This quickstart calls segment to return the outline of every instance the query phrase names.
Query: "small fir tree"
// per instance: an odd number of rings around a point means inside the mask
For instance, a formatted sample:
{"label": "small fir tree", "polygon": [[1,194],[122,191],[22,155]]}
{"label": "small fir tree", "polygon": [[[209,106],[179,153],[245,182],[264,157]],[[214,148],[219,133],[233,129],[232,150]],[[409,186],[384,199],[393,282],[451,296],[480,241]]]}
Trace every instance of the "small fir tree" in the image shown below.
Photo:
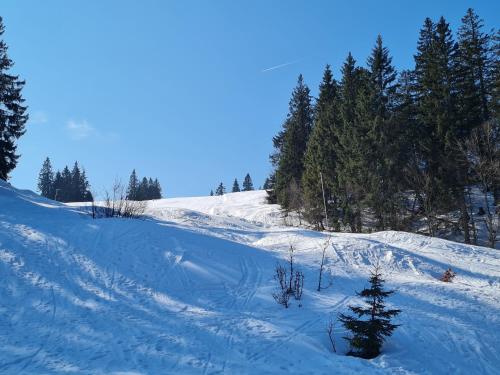
{"label": "small fir tree", "polygon": [[232,191],[233,193],[238,192],[240,192],[240,187],[238,182],[236,178],[235,179],[233,184]]}
{"label": "small fir tree", "polygon": [[153,194],[152,199],[162,199],[162,189],[160,184],[157,178],[156,177],[153,183]]}
{"label": "small fir tree", "polygon": [[132,200],[138,200],[138,188],[139,182],[136,173],[135,169],[134,169],[131,174],[130,178],[129,179],[129,184],[127,190],[127,199]]}
{"label": "small fir tree", "polygon": [[304,156],[311,131],[313,123],[313,108],[311,102],[311,97],[309,88],[304,82],[302,75],[299,75],[298,81],[289,104],[289,112],[287,117],[280,132],[273,140],[275,151],[271,156],[271,161],[275,168],[275,181],[274,188],[277,200],[285,210],[290,210],[291,198],[289,194],[290,181],[294,180],[300,183],[304,168]]}
{"label": "small fir tree", "polygon": [[[349,342],[351,350],[347,354],[367,359],[374,358],[379,355],[386,336],[391,336],[393,331],[399,326],[391,323],[391,319],[399,314],[401,310],[393,309],[387,309],[384,303],[384,299],[394,293],[394,291],[387,291],[383,289],[384,280],[382,279],[379,265],[377,265],[371,273],[370,281],[370,288],[366,288],[356,295],[365,298],[366,307],[349,306],[349,309],[353,312],[355,316],[341,314],[339,319],[347,330],[351,332],[353,336],[347,337],[343,337]],[[363,316],[368,316],[368,320],[360,320]]]}
{"label": "small fir tree", "polygon": [[138,190],[138,196],[137,200],[147,200],[148,198],[148,179],[145,177],[143,177],[143,178],[139,185]]}
{"label": "small fir tree", "polygon": [[250,191],[254,190],[253,183],[251,178],[248,172],[244,179],[243,186],[243,191]]}
{"label": "small fir tree", "polygon": [[37,187],[41,195],[52,200],[54,197],[53,185],[54,181],[54,175],[51,163],[49,158],[47,157],[44,162],[39,174],[38,183]]}
{"label": "small fir tree", "polygon": [[221,182],[217,188],[215,194],[216,195],[220,196],[224,195],[226,191],[224,186],[222,182]]}

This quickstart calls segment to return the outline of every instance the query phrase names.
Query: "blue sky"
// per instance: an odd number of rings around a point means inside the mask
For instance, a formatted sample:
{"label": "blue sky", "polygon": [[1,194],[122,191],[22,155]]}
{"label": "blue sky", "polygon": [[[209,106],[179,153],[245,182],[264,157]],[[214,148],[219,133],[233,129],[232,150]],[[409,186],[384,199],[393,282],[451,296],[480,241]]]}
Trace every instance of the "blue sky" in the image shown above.
{"label": "blue sky", "polygon": [[326,63],[331,64],[336,76],[347,53],[351,51],[360,64],[364,64],[378,33],[382,34],[398,69],[411,67],[419,30],[426,16],[434,18],[444,15],[455,30],[468,7],[473,7],[485,21],[487,28],[500,27],[500,1],[264,1],[183,1],[21,0],[1,0],[0,14],[4,19],[10,56],[15,62],[14,71],[27,81],[24,92],[31,117],[26,133],[18,144],[22,156],[11,180],[16,187],[35,189],[38,172],[45,157],[49,155],[56,169],[78,160],[85,167],[94,190],[100,193],[118,177],[126,183],[133,167],[142,176],[158,177],[167,196],[205,195],[221,181],[229,188],[236,176],[240,182],[248,171],[258,188],[270,171],[268,156],[272,149],[272,136],[278,131],[287,112],[289,96],[301,72],[315,96]]}

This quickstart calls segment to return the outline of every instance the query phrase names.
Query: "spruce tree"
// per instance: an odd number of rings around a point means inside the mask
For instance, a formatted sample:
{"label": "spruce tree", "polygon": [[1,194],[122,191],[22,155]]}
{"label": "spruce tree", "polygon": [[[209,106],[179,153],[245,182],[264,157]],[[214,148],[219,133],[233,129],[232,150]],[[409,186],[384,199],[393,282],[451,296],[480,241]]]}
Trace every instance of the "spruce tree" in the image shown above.
{"label": "spruce tree", "polygon": [[139,200],[138,197],[139,182],[136,173],[135,169],[134,168],[129,178],[129,182],[126,193],[126,196],[128,200]]}
{"label": "spruce tree", "polygon": [[275,153],[271,157],[272,163],[278,167],[275,172],[276,180],[274,187],[277,199],[284,209],[291,208],[292,199],[290,187],[300,185],[304,167],[303,162],[308,139],[312,128],[313,116],[311,101],[310,90],[304,82],[302,75],[300,75],[289,104],[289,113],[281,131],[273,141],[275,148]]}
{"label": "spruce tree", "polygon": [[224,195],[226,191],[224,186],[222,182],[221,182],[217,188],[215,194],[215,195],[220,196]]}
{"label": "spruce tree", "polygon": [[[364,298],[367,306],[363,307],[355,306],[348,306],[354,316],[340,314],[339,319],[347,330],[351,332],[352,336],[348,337],[343,337],[350,343],[350,349],[348,355],[369,359],[374,358],[379,355],[386,336],[391,336],[393,331],[399,326],[391,323],[391,319],[399,314],[402,311],[395,309],[386,309],[384,300],[395,291],[385,291],[383,287],[384,282],[378,264],[372,272],[369,280],[370,286],[357,293],[358,296]],[[360,319],[366,316],[367,320]]]}
{"label": "spruce tree", "polygon": [[457,56],[459,104],[461,121],[461,128],[458,136],[463,139],[469,135],[471,130],[488,120],[490,111],[488,98],[491,96],[490,77],[492,72],[493,62],[491,51],[491,36],[483,31],[483,22],[470,7],[466,14],[462,19],[461,25],[458,31],[458,51]]}
{"label": "spruce tree", "polygon": [[[460,125],[457,114],[456,89],[456,45],[453,40],[451,31],[447,22],[443,17],[435,24],[429,19],[425,20],[424,26],[421,30],[415,57],[415,95],[417,106],[417,118],[418,126],[422,128],[421,137],[418,141],[418,153],[422,155],[423,166],[418,167],[427,175],[428,182],[425,193],[419,195],[420,207],[427,207],[426,211],[427,220],[431,221],[437,214],[447,212],[453,209],[459,208],[462,201],[463,192],[461,188],[457,189],[458,185],[456,163],[456,146],[457,136],[460,132]],[[434,229],[430,227],[430,234],[434,235]]]}
{"label": "spruce tree", "polygon": [[143,177],[138,187],[138,193],[137,200],[141,200],[140,201],[149,199],[148,198],[148,179],[145,177]]}
{"label": "spruce tree", "polygon": [[78,165],[78,162],[75,162],[73,168],[71,172],[71,183],[68,190],[69,190],[67,201],[74,202],[82,201],[85,194],[82,190],[82,183],[81,172]]}
{"label": "spruce tree", "polygon": [[306,220],[321,227],[325,218],[324,204],[326,204],[330,219],[337,228],[337,215],[334,205],[336,201],[335,194],[335,187],[337,162],[337,154],[339,148],[336,130],[341,125],[339,112],[340,106],[338,85],[333,76],[328,64],[324,72],[322,81],[319,88],[319,97],[315,107],[315,113],[314,126],[310,137],[305,155],[304,170],[302,181],[306,211]]}
{"label": "spruce tree", "polygon": [[38,189],[41,195],[45,197],[50,199],[54,199],[54,191],[53,187],[54,181],[54,175],[49,157],[47,157],[44,162],[39,174],[38,183]]}
{"label": "spruce tree", "polygon": [[157,178],[155,178],[155,180],[153,182],[153,186],[154,194],[152,198],[153,199],[162,199],[162,191],[161,186]]}
{"label": "spruce tree", "polygon": [[90,185],[88,181],[86,176],[86,172],[84,168],[82,168],[81,173],[80,181],[79,182],[79,186],[78,190],[79,190],[81,196],[81,200],[84,201],[88,202],[93,200],[92,194],[90,191]]}
{"label": "spruce tree", "polygon": [[271,181],[269,177],[267,179],[266,177],[263,187],[264,191],[265,190],[271,189],[272,187]]}
{"label": "spruce tree", "polygon": [[214,196],[214,193],[212,189],[210,192],[210,196]]}
{"label": "spruce tree", "polygon": [[488,121],[490,117],[489,97],[491,99],[491,80],[493,61],[491,51],[491,36],[483,31],[483,21],[469,8],[461,23],[458,33],[457,51],[455,58],[455,85],[454,89],[456,98],[456,129],[453,135],[455,141],[448,148],[450,163],[452,170],[452,177],[450,183],[454,185],[453,190],[454,196],[461,211],[461,226],[464,233],[464,242],[471,243],[469,228],[470,217],[469,212],[472,208],[467,206],[468,193],[471,183],[467,158],[463,158],[461,163],[457,162],[461,153],[457,145],[463,143],[470,135],[472,131]]}
{"label": "spruce tree", "polygon": [[240,189],[239,184],[236,178],[235,179],[233,184],[232,191],[233,193],[238,192],[240,192]]}
{"label": "spruce tree", "polygon": [[389,227],[394,228],[398,209],[396,202],[399,182],[402,179],[398,175],[399,150],[401,146],[395,130],[394,113],[396,90],[396,79],[397,75],[387,48],[383,44],[380,34],[367,62],[371,83],[370,98],[368,98],[367,119],[370,123],[369,129],[366,135],[368,139],[367,149],[372,150],[367,160],[369,177],[367,175],[366,204],[373,210],[376,221],[376,229],[383,230]]}
{"label": "spruce tree", "polygon": [[154,197],[156,196],[153,179],[150,177],[148,180],[147,196],[147,200],[155,199]]}
{"label": "spruce tree", "polygon": [[28,119],[26,112],[27,107],[23,105],[24,101],[21,93],[25,83],[17,75],[8,74],[13,65],[7,54],[8,47],[2,37],[5,31],[3,20],[0,16],[0,116],[0,179],[6,180],[10,172],[15,168],[19,155],[15,153],[17,148],[16,142],[25,132],[25,125]]}
{"label": "spruce tree", "polygon": [[63,190],[63,181],[62,176],[60,171],[57,171],[54,178],[53,189],[54,200],[58,201],[62,201],[63,194],[61,193]]}
{"label": "spruce tree", "polygon": [[72,175],[70,169],[66,166],[65,166],[61,173],[61,182],[59,191],[57,195],[59,197],[56,199],[62,202],[67,202],[71,201],[72,189]]}
{"label": "spruce tree", "polygon": [[[342,78],[340,88],[341,99],[340,113],[342,125],[336,130],[340,146],[339,159],[339,167],[337,171],[337,179],[339,184],[340,202],[344,224],[349,226],[352,232],[360,232],[362,228],[361,221],[362,200],[365,187],[367,174],[365,161],[371,156],[367,153],[371,150],[365,145],[366,135],[368,130],[366,119],[360,120],[360,114],[366,115],[366,110],[360,107],[362,103],[367,103],[370,93],[369,73],[364,69],[356,67],[356,62],[350,52],[342,67]],[[362,93],[365,100],[361,100]]]}
{"label": "spruce tree", "polygon": [[244,179],[243,186],[243,191],[250,191],[254,190],[253,183],[251,178],[248,172]]}

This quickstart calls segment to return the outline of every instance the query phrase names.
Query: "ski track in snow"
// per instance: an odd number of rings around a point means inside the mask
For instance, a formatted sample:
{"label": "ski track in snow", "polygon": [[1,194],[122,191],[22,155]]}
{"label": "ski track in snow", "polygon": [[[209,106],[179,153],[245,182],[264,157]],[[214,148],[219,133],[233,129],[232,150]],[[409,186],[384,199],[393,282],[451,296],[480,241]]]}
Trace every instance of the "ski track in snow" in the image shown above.
{"label": "ski track in snow", "polygon": [[[220,197],[177,198],[149,202],[145,219],[90,219],[79,204],[65,205],[43,199],[31,192],[18,190],[0,180],[0,374],[25,374],[81,373],[86,374],[358,374],[499,374],[500,357],[497,348],[500,337],[500,251],[399,232],[383,232],[371,234],[332,234],[332,245],[328,251],[328,267],[333,275],[333,286],[316,293],[317,273],[323,244],[328,235],[283,225],[277,206],[264,204],[265,191],[230,194]],[[370,361],[343,356],[347,349],[342,337],[346,333],[338,323],[334,329],[338,354],[332,353],[325,328],[329,318],[347,310],[347,305],[360,302],[354,294],[366,285],[370,269],[378,260],[382,263],[388,287],[398,291],[388,302],[404,311],[395,321],[401,325],[387,342],[381,356]],[[274,267],[278,261],[285,262],[289,244],[295,245],[297,267],[305,273],[305,289],[301,307],[294,299],[289,310],[277,305],[272,298]],[[448,266],[458,272],[454,283],[446,284],[436,280]]]}

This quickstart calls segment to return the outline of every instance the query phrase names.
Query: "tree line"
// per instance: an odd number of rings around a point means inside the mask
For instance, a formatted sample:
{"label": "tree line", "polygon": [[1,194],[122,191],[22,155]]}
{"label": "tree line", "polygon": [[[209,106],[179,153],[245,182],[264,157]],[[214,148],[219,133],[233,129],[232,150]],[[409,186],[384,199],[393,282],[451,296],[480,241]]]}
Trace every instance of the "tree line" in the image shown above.
{"label": "tree line", "polygon": [[159,182],[157,178],[153,179],[150,177],[143,177],[140,182],[135,170],[135,168],[130,175],[129,182],[126,193],[126,200],[139,201],[158,199],[162,199],[162,190]]}
{"label": "tree line", "polygon": [[[250,191],[254,190],[253,182],[252,181],[251,177],[248,172],[245,177],[241,189],[237,178],[235,178],[233,183],[231,192],[234,193],[244,191]],[[215,191],[215,195],[220,196],[225,194],[226,193],[226,189],[223,183],[221,182],[218,186]],[[212,190],[211,189],[210,196],[214,196],[214,191]]]}
{"label": "tree line", "polygon": [[[348,230],[359,233],[369,227],[378,230],[413,230],[417,223],[425,223],[428,234],[433,235],[444,225],[451,225],[462,233],[467,244],[476,241],[472,218],[471,185],[479,185],[485,194],[493,195],[496,204],[500,198],[499,131],[500,107],[500,32],[485,32],[483,22],[471,8],[462,19],[455,39],[448,23],[443,17],[436,21],[426,18],[420,31],[413,69],[397,73],[388,49],[379,35],[364,67],[359,66],[350,52],[341,68],[341,80],[336,80],[329,65],[325,69],[315,104],[301,74],[289,102],[289,112],[280,131],[273,139],[274,152],[269,156],[274,171],[266,182],[270,201],[279,203],[287,214],[293,210],[319,229]],[[451,223],[443,215],[457,211],[459,219]]]}
{"label": "tree line", "polygon": [[62,171],[58,171],[54,174],[50,159],[47,157],[44,162],[39,174],[37,187],[41,195],[47,198],[63,202],[84,202],[94,200],[90,191],[90,185],[87,179],[85,169],[80,169],[78,162],[75,162],[73,167],[70,171],[69,166],[65,166]]}

